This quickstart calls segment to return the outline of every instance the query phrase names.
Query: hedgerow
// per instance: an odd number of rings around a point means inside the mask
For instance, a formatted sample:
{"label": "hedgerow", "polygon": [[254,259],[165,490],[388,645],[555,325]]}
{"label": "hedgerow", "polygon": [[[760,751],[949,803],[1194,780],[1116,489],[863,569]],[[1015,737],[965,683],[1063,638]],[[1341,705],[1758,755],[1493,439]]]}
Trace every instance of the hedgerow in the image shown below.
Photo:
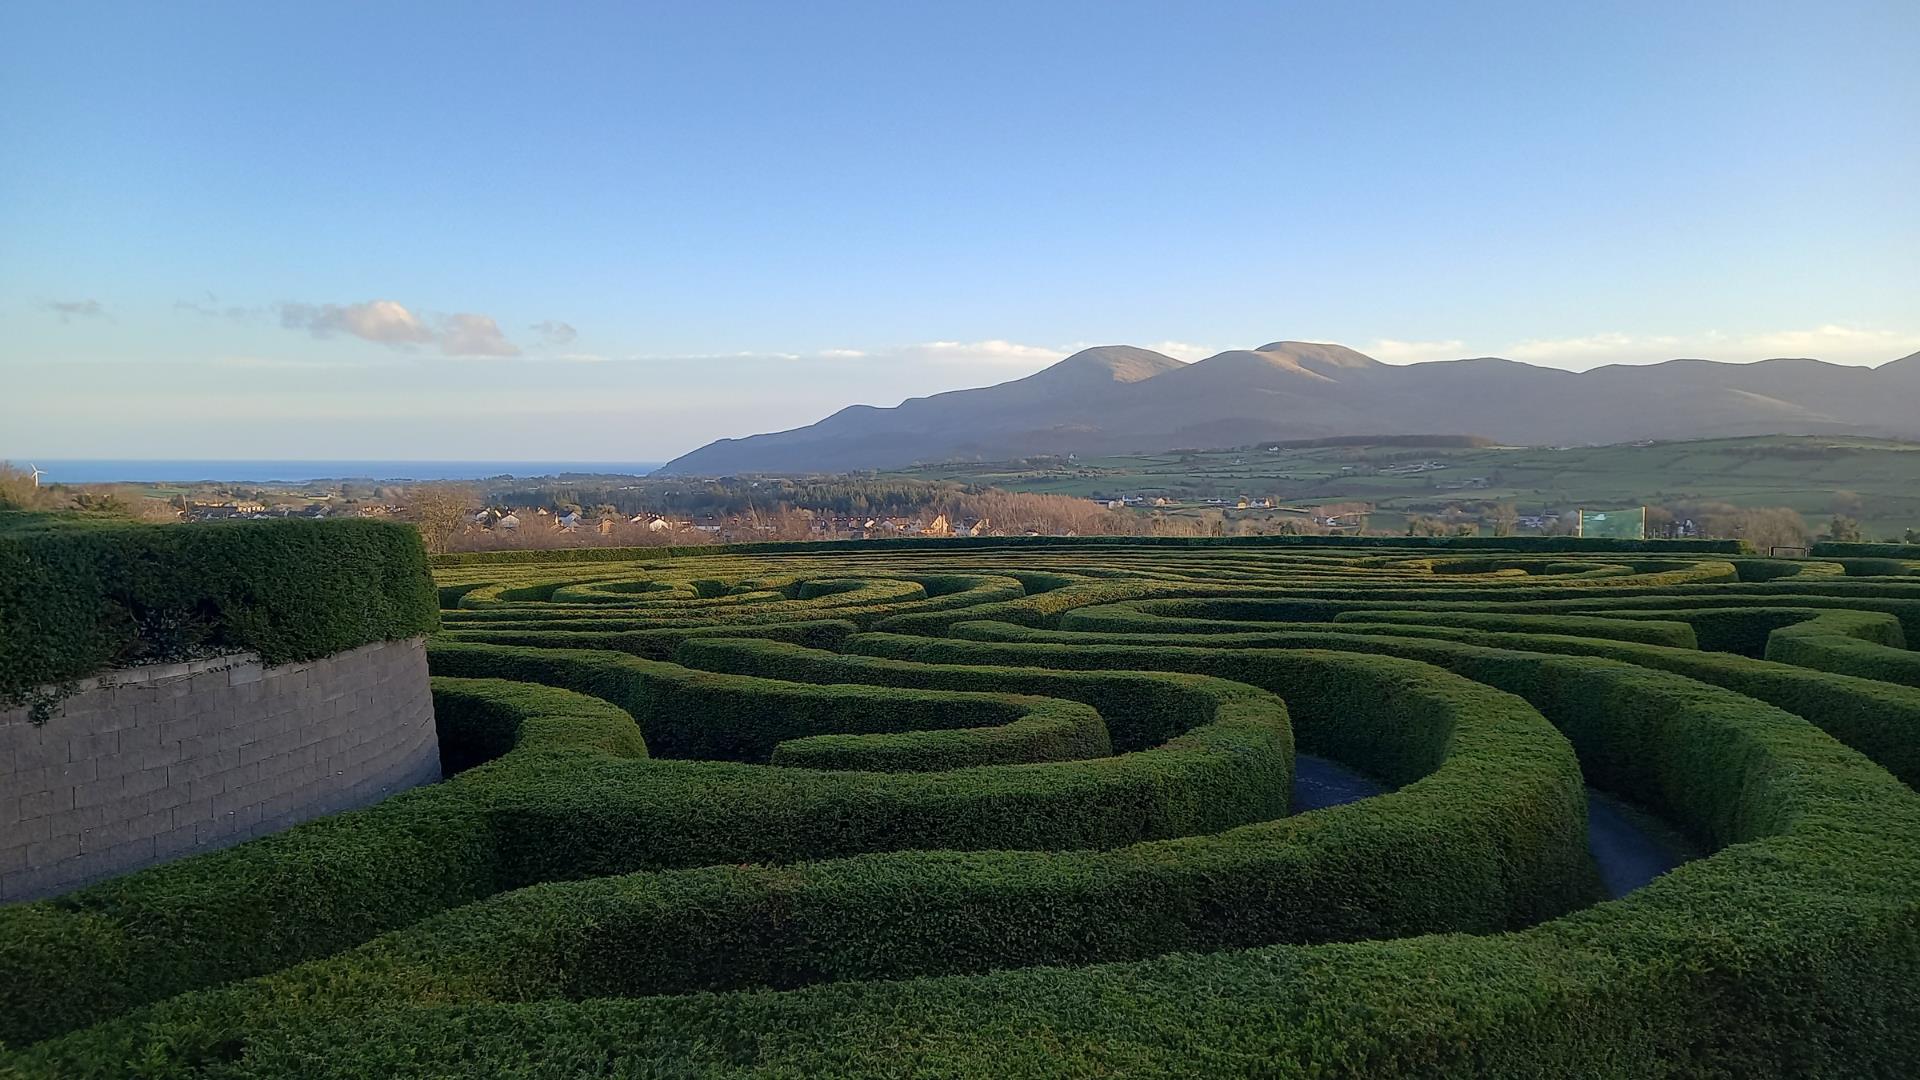
{"label": "hedgerow", "polygon": [[[1920,1059],[1920,697],[1906,645],[1920,626],[1920,580],[1861,558],[1756,559],[1729,546],[1135,541],[1068,537],[1043,543],[905,542],[445,560],[438,577],[448,630],[429,647],[448,782],[225,852],[148,870],[57,901],[0,909],[0,1015],[24,1076],[1116,1075],[1909,1076]],[[1610,793],[1695,839],[1697,857],[1621,898],[1602,901],[1583,838],[1588,789]],[[1329,809],[1288,813],[1298,750],[1350,766],[1382,783],[1383,793]]]}
{"label": "hedgerow", "polygon": [[435,567],[517,564],[547,565],[589,562],[664,561],[681,558],[741,555],[811,554],[833,552],[882,553],[908,551],[948,552],[977,550],[1116,549],[1244,549],[1275,548],[1443,549],[1542,552],[1668,552],[1737,554],[1744,550],[1741,541],[1639,540],[1561,536],[1484,537],[1268,536],[1238,537],[1137,537],[1115,536],[1071,537],[896,538],[870,540],[754,542],[719,545],[647,548],[578,548],[547,550],[525,549],[434,555]]}
{"label": "hedgerow", "polygon": [[[1875,760],[1901,779],[1920,785],[1920,688],[1725,654],[1590,637],[1431,628],[1414,621],[1406,628],[1353,620],[1319,628],[1308,626],[1262,631],[1255,622],[1154,616],[1147,605],[1123,604],[1076,612],[1062,623],[1079,634],[1070,641],[1100,640],[1123,626],[1135,640],[1165,644],[1322,647],[1415,656],[1445,665],[1452,646],[1431,637],[1446,637],[1468,644],[1607,657],[1688,676],[1792,711]],[[1034,640],[1034,636],[986,632],[1002,640]],[[867,648],[866,639],[855,638],[852,648]],[[982,628],[959,630],[969,636],[979,636]]]}
{"label": "hedgerow", "polygon": [[[1533,711],[1515,700],[1406,661],[1301,654],[1291,657],[1297,674],[1323,682],[1332,698],[1305,695],[1331,724],[1360,710],[1382,750],[1379,765],[1410,780],[1397,794],[1315,815],[1100,853],[903,853],[816,864],[778,872],[733,868],[541,886],[451,914],[341,957],[224,993],[251,1013],[272,1014],[289,995],[306,1002],[438,999],[489,1000],[713,990],[741,983],[782,985],[1027,963],[1081,962],[1151,954],[1174,948],[1215,948],[1439,929],[1489,929],[1530,923],[1589,897],[1580,850],[1578,771]],[[1093,686],[1107,673],[1035,672],[1032,677]],[[1217,691],[1250,704],[1264,696],[1220,683]],[[502,926],[542,925],[539,935],[499,934]],[[1175,684],[1213,690],[1216,680],[1174,677]],[[1425,719],[1409,733],[1393,721],[1408,713]],[[138,1023],[172,1023],[164,1005]],[[684,930],[702,926],[694,952]],[[1089,924],[1109,926],[1111,933],[1088,937]],[[593,911],[587,922],[565,913]]]}
{"label": "hedgerow", "polygon": [[1920,561],[1920,544],[1888,543],[1883,544],[1822,541],[1812,546],[1811,553],[1815,558],[1845,557],[1884,558]]}

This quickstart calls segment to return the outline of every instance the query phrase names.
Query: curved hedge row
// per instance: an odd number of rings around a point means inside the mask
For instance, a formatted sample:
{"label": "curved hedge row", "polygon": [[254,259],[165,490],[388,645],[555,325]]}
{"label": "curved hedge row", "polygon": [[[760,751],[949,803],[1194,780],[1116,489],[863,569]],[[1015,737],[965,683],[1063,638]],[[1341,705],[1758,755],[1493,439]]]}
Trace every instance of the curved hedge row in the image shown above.
{"label": "curved hedge row", "polygon": [[[235,848],[135,873],[54,901],[0,908],[0,1034],[7,1042],[42,1037],[156,997],[266,970],[338,948],[443,907],[532,882],[720,862],[789,861],[895,849],[1096,848],[1227,828],[1284,814],[1293,751],[1284,708],[1272,696],[1214,681],[1119,675],[1074,680],[1086,695],[1113,679],[1133,692],[1107,695],[1109,721],[1128,731],[1163,730],[1163,745],[1121,757],[1046,765],[1044,773],[1002,766],[916,776],[782,770],[783,783],[769,786],[763,769],[737,762],[648,760],[637,733],[612,756],[596,742],[525,743],[499,762],[356,813],[336,816]],[[1036,707],[1072,713],[1072,701],[930,691],[906,696],[865,687],[820,687],[708,673],[606,653],[437,643],[429,652],[436,673],[512,672],[511,686],[562,682],[671,724],[649,730],[656,754],[712,748],[763,760],[785,739],[839,726],[851,710],[875,725],[978,719],[982,707],[1016,720]],[[474,710],[436,686],[443,739],[453,747],[469,741],[445,721]],[[735,726],[709,739],[696,722],[716,714],[732,717]],[[446,853],[427,860],[415,855],[424,829]],[[764,690],[793,715],[768,713]]]}
{"label": "curved hedge row", "polygon": [[[1476,618],[1488,626],[1525,624],[1503,622],[1511,616],[1465,614],[1464,627],[1432,629],[1426,612],[1408,612],[1406,624],[1374,624],[1374,613],[1346,612],[1331,627],[1266,630],[1252,621],[1185,616],[1155,617],[1170,605],[1125,603],[1078,610],[1060,623],[1095,639],[1119,632],[1167,643],[1197,643],[1188,634],[1215,641],[1224,633],[1254,634],[1231,644],[1303,645],[1377,651],[1381,645],[1336,636],[1339,630],[1401,637],[1443,637],[1476,644],[1608,657],[1685,675],[1795,712],[1864,753],[1909,783],[1920,784],[1920,689],[1879,680],[1732,655],[1570,634],[1535,634],[1478,629]],[[1835,625],[1897,641],[1899,625],[1874,612],[1821,613],[1814,618],[1832,620],[1813,630],[1815,646],[1837,636]],[[1877,650],[1893,655],[1896,664],[1913,654],[1846,637],[1869,660]],[[1430,659],[1447,646],[1429,642],[1402,652]],[[1782,623],[1784,629],[1813,624],[1789,619]],[[1664,621],[1688,613],[1653,613]],[[1192,602],[1170,610],[1193,611]],[[982,630],[955,629],[976,637]],[[1331,640],[1321,635],[1326,629],[1337,632]]]}
{"label": "curved hedge row", "polygon": [[[1514,545],[1098,543],[773,546],[572,561],[450,560],[439,572],[449,631],[430,648],[449,782],[210,857],[187,859],[51,902],[0,909],[0,1015],[22,1076],[495,1076],[654,1075],[1907,1076],[1920,1057],[1920,689],[1906,685],[1920,586],[1903,568],[1856,561],[1733,558],[1700,548]],[[1616,796],[1691,836],[1705,853],[1617,899],[1602,900],[1584,838],[1589,790]],[[1330,761],[1375,778],[1383,794],[1290,814],[1291,780]]]}
{"label": "curved hedge row", "polygon": [[[1394,795],[1317,814],[1103,852],[905,852],[775,870],[741,867],[540,886],[450,914],[351,953],[210,996],[220,1010],[237,1009],[256,1021],[284,1012],[289,1001],[363,1007],[369,1002],[484,1001],[682,992],[744,984],[780,986],[1026,963],[1079,963],[1189,949],[1524,925],[1592,898],[1580,840],[1582,805],[1576,767],[1536,714],[1519,701],[1409,662],[1300,653],[1290,657],[1294,685],[1313,677],[1323,740],[1357,740],[1341,721],[1364,717],[1382,771],[1410,781]],[[180,1024],[176,1038],[207,1038],[205,996],[154,1009],[106,1032],[115,1037]],[[981,668],[974,677],[1095,685],[1112,674]],[[864,662],[905,682],[968,677],[967,669]],[[1411,731],[1395,722],[1406,715],[1423,718]],[[1089,937],[1088,925],[1105,925],[1113,932]],[[539,925],[537,935],[501,931]]]}

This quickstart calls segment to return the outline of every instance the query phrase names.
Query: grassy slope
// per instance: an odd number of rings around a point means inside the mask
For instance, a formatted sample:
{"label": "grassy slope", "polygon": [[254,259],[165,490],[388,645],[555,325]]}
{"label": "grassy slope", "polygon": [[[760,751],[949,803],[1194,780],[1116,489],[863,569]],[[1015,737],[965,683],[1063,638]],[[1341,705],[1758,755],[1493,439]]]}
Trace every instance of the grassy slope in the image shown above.
{"label": "grassy slope", "polygon": [[[1835,491],[1852,491],[1862,496],[1867,534],[1878,538],[1920,525],[1920,444],[1861,438],[1763,436],[1759,437],[1559,449],[1377,446],[1349,446],[1232,450],[1089,458],[1051,468],[1024,468],[1009,464],[963,463],[915,468],[904,476],[989,483],[1011,490],[1076,495],[1164,494],[1185,499],[1271,495],[1291,504],[1363,500],[1384,511],[1425,510],[1451,501],[1514,500],[1523,513],[1573,505],[1614,506],[1702,499],[1754,506],[1790,506],[1817,522],[1835,511]],[[1441,462],[1447,468],[1410,475],[1379,475],[1381,466],[1419,461]],[[1446,488],[1473,477],[1487,477],[1486,488]]]}

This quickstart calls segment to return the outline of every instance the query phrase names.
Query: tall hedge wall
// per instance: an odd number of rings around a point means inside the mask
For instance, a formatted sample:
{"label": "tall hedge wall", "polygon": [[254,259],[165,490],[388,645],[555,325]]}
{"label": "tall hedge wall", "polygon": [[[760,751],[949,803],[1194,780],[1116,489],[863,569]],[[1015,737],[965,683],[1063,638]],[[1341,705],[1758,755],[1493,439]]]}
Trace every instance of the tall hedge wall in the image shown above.
{"label": "tall hedge wall", "polygon": [[179,525],[49,523],[42,528],[0,531],[0,704],[26,704],[37,687],[72,680],[110,667],[230,651],[253,651],[272,664],[312,659],[373,642],[421,635],[438,627],[438,598],[416,530],[401,525],[363,520],[282,520]]}

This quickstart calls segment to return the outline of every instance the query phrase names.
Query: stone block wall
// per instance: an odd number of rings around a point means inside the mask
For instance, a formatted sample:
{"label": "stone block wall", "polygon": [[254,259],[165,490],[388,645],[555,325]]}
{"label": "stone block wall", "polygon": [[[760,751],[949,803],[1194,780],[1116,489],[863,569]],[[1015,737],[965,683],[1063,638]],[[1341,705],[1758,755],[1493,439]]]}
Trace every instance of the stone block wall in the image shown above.
{"label": "stone block wall", "polygon": [[0,902],[46,897],[146,865],[229,845],[329,813],[373,803],[394,792],[440,778],[438,748],[422,639],[417,638],[367,645],[312,662],[267,667],[247,655],[122,670],[85,681],[45,725],[33,725],[25,709],[0,712]]}

